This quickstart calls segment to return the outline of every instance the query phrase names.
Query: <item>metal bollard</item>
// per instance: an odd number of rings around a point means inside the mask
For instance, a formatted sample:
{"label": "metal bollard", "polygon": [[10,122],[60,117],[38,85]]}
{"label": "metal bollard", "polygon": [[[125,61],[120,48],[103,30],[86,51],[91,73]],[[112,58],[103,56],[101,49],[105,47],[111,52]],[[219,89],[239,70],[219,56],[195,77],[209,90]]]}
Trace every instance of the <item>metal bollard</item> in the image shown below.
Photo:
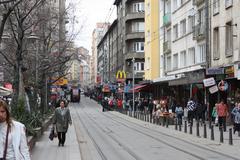
{"label": "metal bollard", "polygon": [[232,130],[232,128],[230,128],[229,131],[229,145],[233,145]]}
{"label": "metal bollard", "polygon": [[221,126],[220,131],[220,143],[223,143],[224,142],[223,133],[223,128]]}
{"label": "metal bollard", "polygon": [[184,121],[184,132],[187,133],[187,121]]}
{"label": "metal bollard", "polygon": [[192,123],[190,126],[190,134],[192,134]]}
{"label": "metal bollard", "polygon": [[178,130],[177,121],[177,119],[175,119],[175,130]]}
{"label": "metal bollard", "polygon": [[211,129],[212,123],[211,119],[210,118],[209,125],[209,129]]}
{"label": "metal bollard", "polygon": [[204,134],[203,132],[204,138],[207,138],[207,135],[206,124],[204,124]]}
{"label": "metal bollard", "polygon": [[196,136],[199,137],[200,137],[199,128],[199,122],[197,122],[196,125]]}
{"label": "metal bollard", "polygon": [[180,123],[179,126],[179,131],[182,131],[182,128]]}
{"label": "metal bollard", "polygon": [[238,137],[240,137],[240,131],[238,131]]}
{"label": "metal bollard", "polygon": [[214,126],[212,124],[211,129],[211,140],[214,140]]}
{"label": "metal bollard", "polygon": [[167,116],[166,123],[166,128],[168,128],[169,122],[169,118]]}

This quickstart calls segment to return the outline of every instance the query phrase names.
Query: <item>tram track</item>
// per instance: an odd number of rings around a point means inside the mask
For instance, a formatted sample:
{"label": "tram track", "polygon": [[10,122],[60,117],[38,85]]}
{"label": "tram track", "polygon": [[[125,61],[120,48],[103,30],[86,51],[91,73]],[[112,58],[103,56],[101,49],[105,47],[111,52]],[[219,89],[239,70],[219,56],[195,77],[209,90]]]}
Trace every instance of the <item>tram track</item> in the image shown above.
{"label": "tram track", "polygon": [[87,133],[89,137],[93,143],[99,155],[102,159],[103,160],[108,160],[104,153],[102,151],[100,147],[92,136],[90,132],[84,123],[79,114],[75,106],[73,107],[75,111],[75,112],[83,127]]}
{"label": "tram track", "polygon": [[[199,155],[199,153],[192,153],[191,149],[190,151],[185,149],[181,146],[175,146],[177,145],[169,142],[164,139],[170,138],[174,140],[178,143],[184,143],[184,144],[201,151],[201,153],[208,153],[209,157],[215,157],[234,160],[238,160],[239,158],[229,155],[223,153],[218,151],[216,151],[208,147],[204,147],[204,146],[193,143],[183,139],[180,139],[176,137],[175,136],[160,132],[156,130],[137,123],[135,123],[120,116],[109,112],[110,114],[104,114],[99,110],[94,110],[99,114],[104,117],[111,120],[112,123],[116,125],[121,125],[135,131],[135,132],[139,133],[156,141],[166,145],[176,150],[186,154],[186,155],[194,157],[195,159],[204,160],[205,160],[207,156]],[[133,152],[132,152],[130,148],[124,146],[124,144],[118,140],[113,136],[110,134],[106,134],[117,143],[124,148],[125,152],[126,151],[136,159],[141,159]],[[92,114],[88,112],[86,112],[84,108],[86,104],[84,104],[82,110],[86,116],[87,114],[88,119],[89,119],[94,122],[95,125],[105,133],[106,133],[106,131],[102,126],[97,120],[90,116]],[[151,134],[154,133],[154,135]]]}
{"label": "tram track", "polygon": [[[82,111],[86,114],[81,114],[85,116],[81,118],[81,117],[78,112],[76,108],[74,107],[76,113],[78,118],[81,122],[89,137],[92,141],[97,150],[97,151],[102,159],[104,160],[108,160],[107,156],[104,153],[101,148],[97,143],[96,141],[91,134],[84,123],[82,119],[82,118],[84,119],[88,118],[89,119],[89,123],[90,121],[94,127],[100,129],[103,133],[107,133],[104,135],[108,136],[120,147],[134,159],[137,160],[144,160],[141,158],[128,147],[122,143],[115,137],[111,134],[112,130],[108,129],[108,131],[106,131],[103,127],[99,127],[101,126],[95,119],[90,116],[89,115],[88,113],[84,111],[84,105],[82,109]],[[95,123],[92,123],[93,122]],[[97,124],[99,125],[96,125]]]}
{"label": "tram track", "polygon": [[[141,129],[143,128],[148,131],[150,130],[155,133],[159,135],[164,136],[175,139],[175,140],[183,142],[189,145],[191,145],[195,147],[199,148],[205,151],[205,152],[209,152],[214,153],[218,155],[220,155],[226,158],[229,158],[233,160],[239,160],[239,158],[235,157],[219,152],[216,151],[209,148],[204,147],[200,145],[198,145],[182,139],[176,139],[176,137],[171,135],[160,132],[150,128],[148,128],[142,125],[135,123],[131,121],[129,121],[121,117],[111,113],[112,112],[108,112],[112,114],[111,115],[115,116],[114,118],[107,115],[106,114],[102,114],[106,117],[107,117],[113,121],[114,121],[121,124],[126,127],[130,128],[136,131],[152,138],[173,148],[180,151],[190,155],[200,160],[204,160],[207,158],[203,157],[202,157],[196,154],[194,154],[179,147],[174,146],[163,140],[144,132],[141,130],[134,128],[135,127],[141,127]],[[132,127],[128,125],[125,123],[124,122],[126,122],[133,124],[134,127]],[[122,120],[125,121],[123,122],[118,120],[115,119],[115,117],[117,117]]]}

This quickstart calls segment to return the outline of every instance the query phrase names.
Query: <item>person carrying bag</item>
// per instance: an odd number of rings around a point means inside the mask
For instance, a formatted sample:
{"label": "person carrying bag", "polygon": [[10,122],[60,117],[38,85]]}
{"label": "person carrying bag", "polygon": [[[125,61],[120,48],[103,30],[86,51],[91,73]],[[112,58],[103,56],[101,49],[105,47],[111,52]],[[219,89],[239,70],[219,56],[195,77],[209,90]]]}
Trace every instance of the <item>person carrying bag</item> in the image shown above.
{"label": "person carrying bag", "polygon": [[49,138],[51,141],[55,138],[57,137],[57,132],[56,134],[55,126],[52,126],[49,136]]}

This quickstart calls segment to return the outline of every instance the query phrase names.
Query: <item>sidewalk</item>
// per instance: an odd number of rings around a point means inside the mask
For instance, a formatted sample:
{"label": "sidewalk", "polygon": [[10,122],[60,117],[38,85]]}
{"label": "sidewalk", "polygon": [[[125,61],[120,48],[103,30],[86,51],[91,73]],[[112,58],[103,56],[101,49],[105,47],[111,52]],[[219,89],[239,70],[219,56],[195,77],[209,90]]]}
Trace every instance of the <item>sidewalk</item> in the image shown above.
{"label": "sidewalk", "polygon": [[[211,140],[211,130],[209,127],[209,123],[210,122],[206,121],[206,133],[207,138],[204,138],[204,125],[199,124],[199,136],[197,136],[197,123],[195,120],[192,127],[192,134],[190,134],[190,128],[191,127],[187,126],[187,132],[184,134],[188,134],[190,136],[194,137],[198,137],[201,139],[206,139]],[[233,146],[237,146],[240,147],[240,136],[238,136],[238,132],[237,131],[234,135],[233,132],[233,125],[228,125],[227,128],[226,132],[223,132],[223,143],[229,145],[229,129],[232,128],[232,136]],[[214,133],[214,139],[213,141],[220,144],[220,134],[219,127],[213,125]],[[184,133],[185,132],[184,123],[185,123],[183,119],[183,124],[181,127],[181,132],[180,130],[178,125],[177,127],[177,131],[175,125],[168,125],[168,129],[175,130],[173,131],[180,132]],[[137,119],[144,121],[148,122],[146,123],[151,123],[146,121],[148,121],[148,118],[146,118],[143,116],[141,116],[137,115],[138,118]],[[158,126],[160,125],[158,124],[152,124]],[[165,126],[160,126],[165,128],[167,127]]]}
{"label": "sidewalk", "polygon": [[77,139],[75,129],[73,125],[70,125],[68,131],[66,135],[66,139],[65,146],[63,147],[58,147],[58,139],[56,138],[55,137],[53,141],[50,141],[48,137],[50,132],[50,128],[49,127],[47,131],[45,131],[41,139],[38,139],[40,140],[36,142],[36,144],[31,153],[31,159],[36,160],[41,160],[45,159],[52,160],[81,160],[81,156]]}

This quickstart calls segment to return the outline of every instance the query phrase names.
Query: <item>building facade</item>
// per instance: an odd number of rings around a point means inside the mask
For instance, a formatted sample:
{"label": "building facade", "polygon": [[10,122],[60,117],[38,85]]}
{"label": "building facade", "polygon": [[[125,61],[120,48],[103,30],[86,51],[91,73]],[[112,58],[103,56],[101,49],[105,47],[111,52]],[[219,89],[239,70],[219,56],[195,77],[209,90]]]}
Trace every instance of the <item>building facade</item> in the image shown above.
{"label": "building facade", "polygon": [[92,34],[92,57],[91,74],[91,84],[95,85],[95,84],[99,83],[98,80],[99,82],[99,77],[100,77],[97,71],[98,66],[97,62],[98,64],[98,59],[97,46],[100,41],[110,26],[110,23],[97,23],[95,28]]}
{"label": "building facade", "polygon": [[118,36],[118,43],[117,47],[119,58],[120,63],[118,64],[118,68],[125,71],[127,75],[127,79],[128,83],[132,81],[133,75],[133,69],[134,67],[135,74],[134,76],[136,81],[140,81],[143,80],[144,70],[144,66],[145,58],[144,54],[145,28],[144,16],[145,8],[144,0],[135,0],[137,1],[129,0],[115,0],[114,5],[116,5],[117,9],[118,32],[117,38]]}
{"label": "building facade", "polygon": [[145,49],[144,47],[145,53],[145,70],[144,79],[147,80],[152,80],[158,78],[160,75],[160,48],[159,44],[160,44],[159,29],[160,24],[159,20],[159,1],[151,0],[145,0]]}
{"label": "building facade", "polygon": [[119,60],[118,61],[117,44],[117,20],[115,20],[111,25],[103,37],[98,44],[97,48],[98,52],[98,64],[97,71],[99,75],[101,78],[101,84],[114,83],[115,81],[115,73],[117,72]]}

